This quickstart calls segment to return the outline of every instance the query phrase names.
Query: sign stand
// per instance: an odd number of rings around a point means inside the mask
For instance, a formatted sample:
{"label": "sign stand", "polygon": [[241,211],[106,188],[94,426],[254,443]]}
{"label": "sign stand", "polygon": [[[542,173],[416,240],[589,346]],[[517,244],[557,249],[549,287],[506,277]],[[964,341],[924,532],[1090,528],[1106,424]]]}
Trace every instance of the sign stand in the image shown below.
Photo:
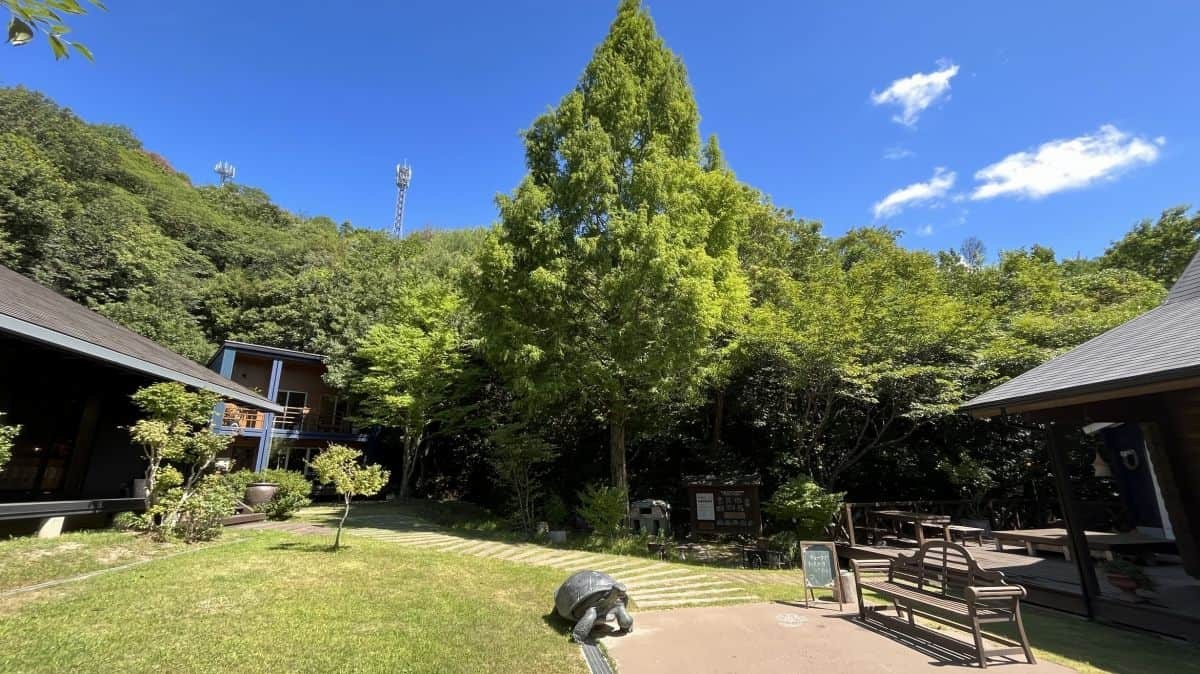
{"label": "sign stand", "polygon": [[817,601],[814,589],[832,589],[838,600],[839,611],[843,610],[844,599],[839,585],[840,579],[836,543],[803,541],[799,543],[801,563],[804,575],[804,595],[805,607],[808,608],[810,594],[813,601]]}

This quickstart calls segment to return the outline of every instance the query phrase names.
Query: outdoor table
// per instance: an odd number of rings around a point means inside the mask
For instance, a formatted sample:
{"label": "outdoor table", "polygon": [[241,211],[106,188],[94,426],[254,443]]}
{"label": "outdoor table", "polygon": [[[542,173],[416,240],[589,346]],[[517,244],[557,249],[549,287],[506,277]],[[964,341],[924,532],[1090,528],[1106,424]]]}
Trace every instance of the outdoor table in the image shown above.
{"label": "outdoor table", "polygon": [[923,545],[925,541],[923,529],[925,526],[940,527],[943,532],[943,536],[946,541],[950,541],[949,525],[951,524],[951,516],[898,510],[874,510],[869,513],[877,519],[890,520],[900,525],[909,524],[913,527],[918,545]]}

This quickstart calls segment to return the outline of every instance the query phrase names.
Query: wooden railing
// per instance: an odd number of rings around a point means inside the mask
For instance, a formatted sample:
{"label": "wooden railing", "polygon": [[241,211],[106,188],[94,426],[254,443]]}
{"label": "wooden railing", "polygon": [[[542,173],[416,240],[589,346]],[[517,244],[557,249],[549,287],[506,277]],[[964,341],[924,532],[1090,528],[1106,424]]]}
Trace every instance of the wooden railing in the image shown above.
{"label": "wooden railing", "polygon": [[[278,430],[292,430],[312,432],[347,433],[354,431],[348,419],[314,414],[310,407],[285,407],[283,413],[276,413],[271,427]],[[221,424],[224,427],[235,427],[241,430],[255,430],[265,428],[266,413],[256,409],[240,407],[231,403],[226,403]]]}
{"label": "wooden railing", "polygon": [[[1061,519],[1061,510],[1056,499],[1049,501],[1015,498],[988,500],[981,504],[968,500],[931,500],[856,502],[844,503],[832,526],[837,539],[853,545],[872,541],[875,527],[869,512],[875,510],[901,510],[951,516],[954,521],[985,520],[993,530],[1036,528],[1054,525]],[[1089,528],[1107,529],[1118,516],[1120,503],[1105,501],[1085,501],[1076,504]]]}

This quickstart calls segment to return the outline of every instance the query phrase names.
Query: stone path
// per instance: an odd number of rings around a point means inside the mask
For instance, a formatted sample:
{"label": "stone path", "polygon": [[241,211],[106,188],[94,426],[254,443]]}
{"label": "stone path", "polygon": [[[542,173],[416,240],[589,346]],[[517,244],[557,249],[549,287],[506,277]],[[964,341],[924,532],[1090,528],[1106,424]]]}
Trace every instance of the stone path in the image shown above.
{"label": "stone path", "polygon": [[[761,572],[772,576],[757,577],[759,572],[741,572],[704,569],[683,564],[662,562],[640,557],[605,554],[524,543],[512,543],[474,538],[444,529],[415,518],[389,514],[356,517],[346,526],[345,533],[381,541],[441,552],[462,554],[523,564],[552,567],[569,573],[590,568],[607,573],[626,585],[636,609],[658,609],[756,601],[742,586],[745,582],[798,583],[798,574],[786,572]],[[300,534],[333,534],[329,527],[299,522],[262,522],[243,525],[238,528],[274,530]]]}

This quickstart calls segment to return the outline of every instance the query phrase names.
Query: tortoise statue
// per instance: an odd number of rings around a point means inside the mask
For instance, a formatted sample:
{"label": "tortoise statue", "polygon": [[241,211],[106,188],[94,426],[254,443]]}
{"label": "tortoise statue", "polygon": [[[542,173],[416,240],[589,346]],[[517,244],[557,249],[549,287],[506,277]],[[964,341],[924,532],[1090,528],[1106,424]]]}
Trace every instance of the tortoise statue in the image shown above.
{"label": "tortoise statue", "polygon": [[571,575],[558,589],[555,596],[556,611],[561,617],[576,622],[571,634],[576,642],[584,643],[597,622],[606,622],[614,617],[623,631],[632,632],[633,619],[624,607],[628,599],[626,587],[607,574],[598,571],[586,570]]}

